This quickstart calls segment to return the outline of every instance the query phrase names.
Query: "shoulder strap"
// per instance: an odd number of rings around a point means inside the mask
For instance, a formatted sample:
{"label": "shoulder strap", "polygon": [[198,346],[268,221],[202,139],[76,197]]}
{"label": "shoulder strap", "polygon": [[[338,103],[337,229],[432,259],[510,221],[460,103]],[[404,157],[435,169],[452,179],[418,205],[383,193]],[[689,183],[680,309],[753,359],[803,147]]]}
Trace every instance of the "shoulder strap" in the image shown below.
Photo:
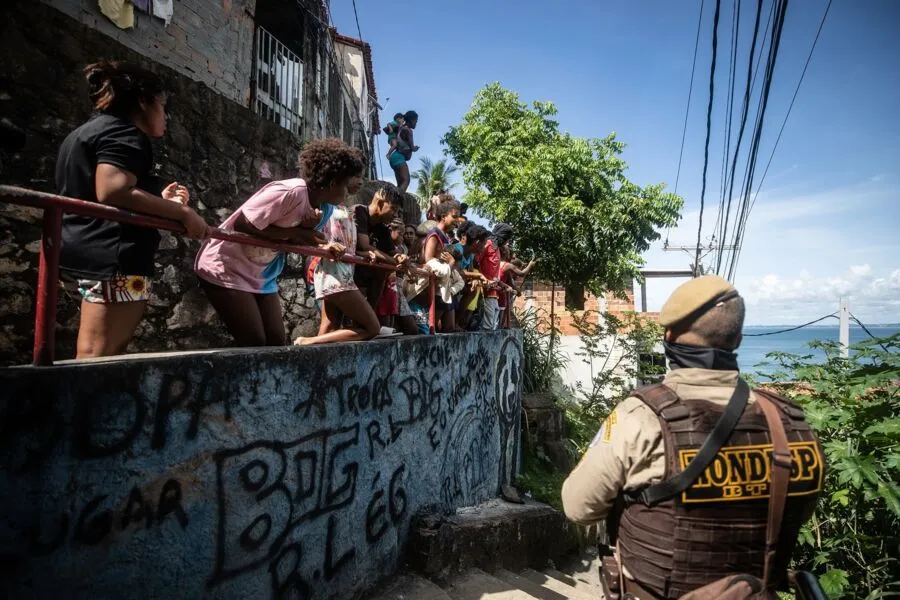
{"label": "shoulder strap", "polygon": [[643,386],[633,391],[628,395],[639,399],[652,410],[657,416],[662,417],[664,410],[678,403],[679,399],[676,393],[666,385],[661,383]]}
{"label": "shoulder strap", "polygon": [[679,475],[645,488],[635,500],[643,503],[648,506],[653,506],[676,496],[688,488],[704,471],[731,436],[733,430],[743,413],[749,398],[749,387],[742,379],[738,378],[736,387],[725,409],[713,429],[704,441],[697,454]]}
{"label": "shoulder strap", "polygon": [[767,588],[772,584],[773,572],[777,549],[777,542],[781,531],[782,519],[786,503],[792,459],[784,427],[781,418],[780,411],[774,402],[765,394],[758,394],[757,398],[764,413],[768,424],[773,445],[773,452],[771,462],[772,468],[766,537],[766,548],[764,560],[763,583]]}

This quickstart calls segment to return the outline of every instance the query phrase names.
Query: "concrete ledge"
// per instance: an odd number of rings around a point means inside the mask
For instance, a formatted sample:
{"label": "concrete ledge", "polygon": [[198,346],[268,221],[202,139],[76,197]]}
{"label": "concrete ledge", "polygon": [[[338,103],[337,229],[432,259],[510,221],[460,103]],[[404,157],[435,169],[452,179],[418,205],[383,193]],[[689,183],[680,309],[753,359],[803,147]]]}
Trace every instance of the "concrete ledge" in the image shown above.
{"label": "concrete ledge", "polygon": [[452,516],[443,517],[437,514],[421,515],[412,523],[407,551],[407,563],[409,567],[439,582],[446,582],[456,573],[474,567],[489,571],[501,568],[516,571],[530,567],[543,569],[549,560],[557,560],[578,550],[578,544],[575,526],[568,522],[562,513],[545,504],[530,502],[520,505],[498,500],[491,500],[476,506],[460,509]]}

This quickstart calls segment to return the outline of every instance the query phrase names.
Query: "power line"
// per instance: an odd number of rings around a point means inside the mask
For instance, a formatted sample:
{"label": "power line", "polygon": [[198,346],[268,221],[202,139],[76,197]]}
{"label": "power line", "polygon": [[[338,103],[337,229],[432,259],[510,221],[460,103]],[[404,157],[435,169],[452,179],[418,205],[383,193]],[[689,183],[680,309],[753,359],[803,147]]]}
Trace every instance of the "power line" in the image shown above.
{"label": "power line", "polygon": [[[727,206],[722,223],[722,230],[719,239],[719,250],[717,258],[716,273],[720,273],[728,231],[728,223],[730,218],[733,193],[734,175],[749,112],[753,76],[752,78],[753,60],[756,49],[762,4],[763,0],[758,0],[753,34],[748,62],[747,81],[744,94],[740,123],[731,166],[730,179],[727,195]],[[762,47],[760,47],[760,56],[762,53]]]}
{"label": "power line", "polygon": [[[675,184],[673,193],[677,194],[686,136],[686,132],[691,102],[694,76],[696,66],[703,12],[705,0],[701,0],[700,13],[698,19],[697,31],[695,41],[695,45],[692,62],[692,67],[686,111],[683,128],[683,131]],[[669,226],[666,236],[666,244],[668,243],[669,235],[671,228]]]}
{"label": "power line", "polygon": [[[758,185],[752,201],[747,211],[747,216],[742,225],[744,231],[750,213],[755,205],[757,199],[770,167],[787,122],[808,68],[819,38],[832,4],[832,0],[829,0],[821,20],[815,37],[791,101],[775,142],[762,177]],[[738,246],[734,260],[735,265],[739,261],[741,252],[741,246]]]}
{"label": "power line", "polygon": [[709,98],[707,113],[706,135],[704,155],[704,161],[700,202],[700,210],[698,223],[697,246],[694,271],[699,272],[700,260],[702,227],[706,188],[707,182],[707,173],[709,161],[709,147],[711,134],[712,120],[712,113],[714,101],[714,93],[715,73],[717,57],[718,31],[721,4],[721,0],[716,0],[716,5],[713,22],[712,55],[710,75]]}
{"label": "power line", "polygon": [[838,318],[836,312],[804,324],[790,328],[771,332],[752,334],[743,334],[743,337],[758,337],[774,335],[785,333],[801,329],[812,325],[830,318]]}
{"label": "power line", "polygon": [[360,26],[359,18],[357,10],[356,0],[352,0],[352,5],[356,23],[358,33],[360,41],[364,40],[363,39]]}
{"label": "power line", "polygon": [[789,117],[811,60],[833,0],[829,0],[819,26],[806,62],[800,77],[787,112],[783,121],[762,177],[750,206],[748,213],[752,210],[768,172]]}
{"label": "power line", "polygon": [[753,139],[751,145],[743,188],[741,207],[736,226],[734,244],[737,248],[732,254],[727,278],[732,282],[741,248],[742,240],[746,222],[749,197],[752,189],[761,138],[764,119],[767,106],[785,20],[787,5],[787,0],[780,0],[775,18],[773,22],[772,35],[764,78],[759,110]]}
{"label": "power line", "polygon": [[730,153],[732,124],[734,108],[735,75],[737,64],[738,42],[740,27],[741,0],[737,0],[736,6],[733,10],[732,27],[732,48],[729,65],[726,122],[725,132],[723,138],[723,149],[720,182],[720,198],[716,221],[713,229],[712,242],[716,241],[716,234],[720,229],[721,221],[724,213],[728,163],[727,159]]}
{"label": "power line", "polygon": [[[871,339],[878,341],[880,338],[876,336],[854,315],[850,312],[850,318],[854,321],[863,329],[865,333],[869,335]],[[878,342],[879,346],[886,352],[889,352],[888,348],[880,342]]]}
{"label": "power line", "polygon": [[[749,87],[746,91],[743,111],[749,111],[749,103],[759,72],[766,45],[767,35],[774,20],[775,1],[770,4],[769,13],[761,39],[758,35],[758,24],[754,24],[754,41],[751,46],[751,53],[748,63],[748,71]],[[727,198],[728,205],[720,232],[720,248],[717,254],[716,273],[721,275],[725,246],[727,241],[729,224],[731,220],[731,205],[733,198],[733,181],[738,157],[740,150],[740,143],[735,148],[735,155],[730,176],[730,183]],[[761,40],[755,68],[751,80],[749,70],[752,65],[757,39]],[[757,21],[762,11],[762,0],[758,0],[757,11]],[[743,116],[744,124],[747,117]],[[733,245],[729,250],[733,250]]]}

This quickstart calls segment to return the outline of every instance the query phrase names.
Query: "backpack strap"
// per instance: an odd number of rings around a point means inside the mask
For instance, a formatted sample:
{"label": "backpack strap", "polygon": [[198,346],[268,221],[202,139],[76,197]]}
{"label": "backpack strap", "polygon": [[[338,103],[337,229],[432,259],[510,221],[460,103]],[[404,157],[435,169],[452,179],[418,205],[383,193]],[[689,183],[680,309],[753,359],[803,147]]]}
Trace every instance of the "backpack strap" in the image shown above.
{"label": "backpack strap", "polygon": [[[743,413],[749,399],[749,386],[742,379],[738,378],[736,387],[725,409],[713,429],[704,441],[696,455],[682,472],[671,478],[645,488],[638,494],[629,496],[629,503],[640,502],[651,507],[674,497],[686,490],[702,474],[731,436],[736,425]],[[662,420],[667,421],[681,418],[681,411],[686,416],[688,412],[687,407],[683,406],[674,391],[666,387],[674,398],[675,406],[661,402],[662,392],[651,390],[650,395],[651,401],[646,400],[647,393],[639,394],[642,390],[631,394],[645,402]],[[657,411],[651,402],[661,406]]]}
{"label": "backpack strap", "polygon": [[785,508],[792,462],[792,458],[785,430],[781,417],[781,410],[770,397],[768,393],[759,393],[757,397],[768,424],[773,445],[772,464],[766,536],[766,546],[764,558],[763,585],[769,588],[773,583],[773,572],[777,551],[777,543],[780,535],[783,515]]}

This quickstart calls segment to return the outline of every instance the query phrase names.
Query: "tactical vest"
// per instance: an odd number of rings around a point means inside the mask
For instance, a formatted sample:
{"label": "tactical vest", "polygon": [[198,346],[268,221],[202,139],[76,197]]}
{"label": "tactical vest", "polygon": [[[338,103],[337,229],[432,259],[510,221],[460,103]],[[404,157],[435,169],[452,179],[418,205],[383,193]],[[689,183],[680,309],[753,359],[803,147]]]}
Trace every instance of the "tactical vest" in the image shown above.
{"label": "tactical vest", "polygon": [[[660,598],[676,598],[730,574],[749,573],[761,578],[765,548],[772,446],[765,417],[759,403],[748,404],[728,441],[703,473],[687,490],[675,497],[652,506],[627,498],[618,533],[618,548],[622,566],[644,589]],[[801,526],[811,515],[823,483],[824,457],[816,435],[805,421],[802,408],[773,393],[753,391],[768,396],[780,409],[792,456],[792,464],[787,501],[778,543],[775,580],[783,580]],[[678,475],[691,460],[717,422],[725,407],[709,401],[680,399],[673,390],[662,384],[642,388],[632,393],[654,411],[659,419],[665,446],[665,480]]]}

